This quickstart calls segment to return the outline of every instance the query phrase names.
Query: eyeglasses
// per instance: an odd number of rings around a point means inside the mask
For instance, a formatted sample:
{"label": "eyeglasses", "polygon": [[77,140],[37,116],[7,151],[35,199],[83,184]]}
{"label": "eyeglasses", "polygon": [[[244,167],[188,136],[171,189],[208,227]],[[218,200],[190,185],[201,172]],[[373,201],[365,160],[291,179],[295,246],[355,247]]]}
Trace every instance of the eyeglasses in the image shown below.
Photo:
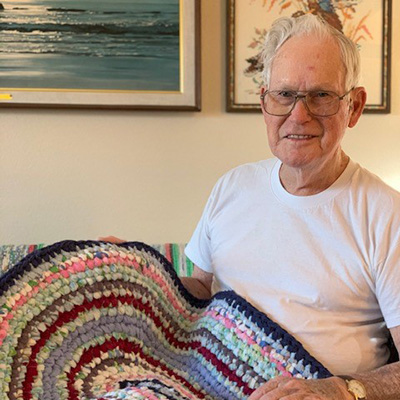
{"label": "eyeglasses", "polygon": [[331,116],[337,113],[339,109],[340,103],[354,88],[352,88],[347,92],[341,96],[340,96],[334,92],[321,90],[317,90],[300,93],[301,92],[286,90],[278,90],[266,91],[261,95],[262,105],[265,112],[274,116],[287,116],[291,113],[299,99],[302,99],[309,113],[314,116],[325,117]]}

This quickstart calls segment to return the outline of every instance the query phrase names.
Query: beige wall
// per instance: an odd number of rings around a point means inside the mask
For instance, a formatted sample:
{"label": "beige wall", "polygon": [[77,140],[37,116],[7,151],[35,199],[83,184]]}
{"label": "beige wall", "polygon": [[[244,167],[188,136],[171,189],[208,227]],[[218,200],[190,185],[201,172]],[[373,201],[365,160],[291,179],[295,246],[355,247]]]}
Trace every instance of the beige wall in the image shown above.
{"label": "beige wall", "polygon": [[[225,113],[225,2],[217,0],[202,0],[202,95],[203,109],[201,113],[43,110],[22,110],[0,109],[0,243],[19,243],[52,242],[65,239],[83,239],[96,238],[100,235],[113,234],[133,240],[141,240],[151,243],[169,241],[185,242],[189,239],[212,187],[218,177],[232,167],[245,162],[269,157],[262,117],[254,114],[249,115]],[[392,113],[388,115],[364,115],[358,126],[348,131],[343,145],[348,154],[400,190],[400,93],[400,24],[394,24],[392,46]],[[400,1],[394,0],[393,15],[399,15]]]}

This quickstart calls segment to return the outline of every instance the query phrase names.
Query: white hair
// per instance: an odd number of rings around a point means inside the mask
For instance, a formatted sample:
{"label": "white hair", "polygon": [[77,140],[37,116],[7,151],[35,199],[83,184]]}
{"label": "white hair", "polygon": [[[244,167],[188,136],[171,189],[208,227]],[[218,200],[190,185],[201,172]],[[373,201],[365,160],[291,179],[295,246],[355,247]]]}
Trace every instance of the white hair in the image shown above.
{"label": "white hair", "polygon": [[357,48],[353,41],[337,30],[321,18],[311,14],[306,14],[298,17],[285,17],[277,19],[272,25],[266,36],[262,55],[263,69],[262,73],[264,84],[268,87],[270,80],[272,63],[278,51],[285,42],[292,37],[306,35],[315,34],[322,38],[333,38],[339,46],[343,63],[345,70],[345,79],[346,91],[358,85],[360,77],[360,56]]}

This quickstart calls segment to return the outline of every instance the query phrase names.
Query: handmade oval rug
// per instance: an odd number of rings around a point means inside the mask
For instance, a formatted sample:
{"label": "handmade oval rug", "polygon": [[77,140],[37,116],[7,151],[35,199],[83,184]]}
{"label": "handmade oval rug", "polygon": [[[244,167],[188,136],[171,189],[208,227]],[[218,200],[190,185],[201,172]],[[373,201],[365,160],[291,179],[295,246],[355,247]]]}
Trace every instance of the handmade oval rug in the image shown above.
{"label": "handmade oval rug", "polygon": [[154,249],[142,243],[130,242],[119,245],[93,241],[64,241],[39,250],[29,255],[0,278],[0,399],[8,400],[137,399],[245,399],[258,387],[272,378],[281,375],[303,378],[325,378],[332,374],[308,353],[296,339],[232,291],[219,293],[207,301],[197,299],[185,290],[170,263]]}

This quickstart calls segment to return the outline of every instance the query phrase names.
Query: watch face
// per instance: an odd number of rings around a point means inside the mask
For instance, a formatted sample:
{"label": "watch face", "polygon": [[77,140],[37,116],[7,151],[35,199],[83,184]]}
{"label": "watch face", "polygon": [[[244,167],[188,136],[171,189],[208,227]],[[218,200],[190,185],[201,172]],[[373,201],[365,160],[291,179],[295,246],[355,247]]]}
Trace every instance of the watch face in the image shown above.
{"label": "watch face", "polygon": [[364,385],[360,382],[356,380],[351,380],[349,381],[348,382],[348,390],[357,396],[357,398],[362,399],[366,398],[366,391]]}

